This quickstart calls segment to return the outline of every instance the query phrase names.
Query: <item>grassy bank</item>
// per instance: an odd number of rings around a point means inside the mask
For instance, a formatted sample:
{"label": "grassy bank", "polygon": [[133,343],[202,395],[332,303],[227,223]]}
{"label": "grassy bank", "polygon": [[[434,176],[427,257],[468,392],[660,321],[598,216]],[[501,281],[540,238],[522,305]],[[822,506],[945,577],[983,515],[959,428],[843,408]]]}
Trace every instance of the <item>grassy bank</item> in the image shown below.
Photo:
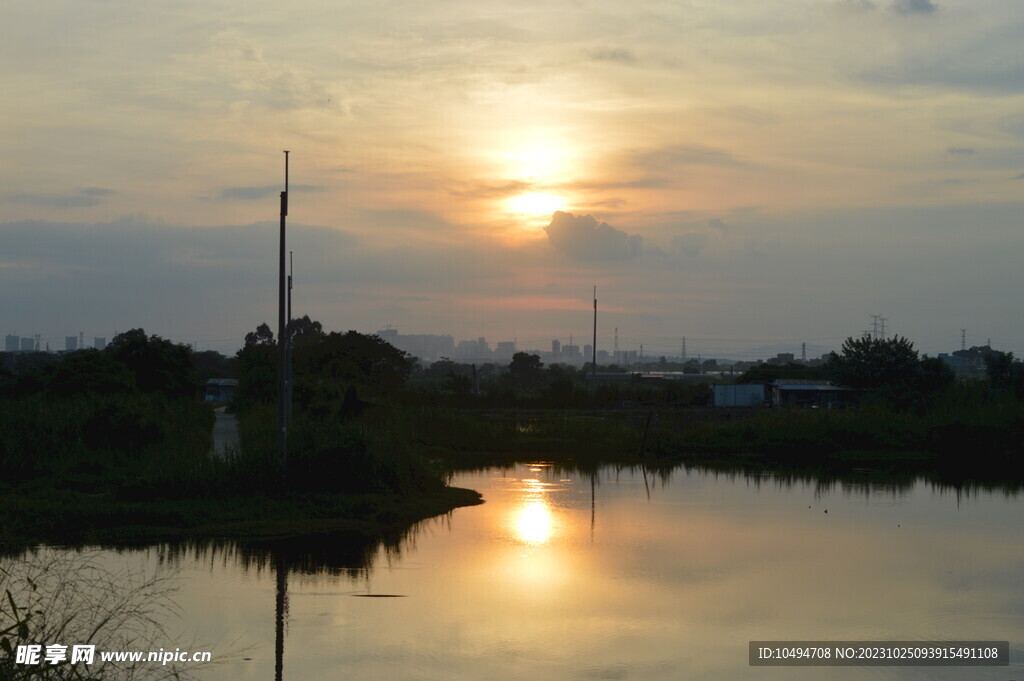
{"label": "grassy bank", "polygon": [[211,457],[212,409],[191,400],[169,400],[159,396],[135,395],[82,398],[33,397],[7,403],[0,422],[0,442],[6,474],[0,482],[0,542],[9,549],[37,542],[74,544],[117,543],[137,544],[192,538],[267,538],[340,531],[370,535],[394,531],[422,519],[481,501],[475,492],[445,487],[445,469],[421,456],[388,414],[372,414],[351,424],[299,422],[292,431],[288,472],[283,475],[278,464],[274,415],[255,409],[241,417],[244,450],[225,458]]}
{"label": "grassy bank", "polygon": [[36,543],[71,545],[141,545],[182,540],[190,538],[264,540],[307,534],[350,532],[371,536],[398,531],[419,520],[449,512],[454,508],[481,503],[480,495],[470,490],[446,487],[414,496],[375,494],[294,493],[273,496],[251,495],[212,499],[191,498],[175,499],[123,500],[109,494],[92,494],[69,490],[49,490],[43,495],[38,489],[9,491],[0,502],[0,513],[5,519],[0,544],[9,552]]}
{"label": "grassy bank", "polygon": [[720,410],[710,409],[470,411],[422,409],[408,416],[423,444],[458,468],[542,457],[551,460],[656,465],[710,462],[834,470],[862,467],[903,472],[924,471],[971,474],[987,478],[1024,479],[1024,460],[1020,455],[1020,444],[1024,439],[1024,404],[1012,399],[959,399],[955,396],[923,412],[903,411],[877,404],[847,410],[790,409]]}

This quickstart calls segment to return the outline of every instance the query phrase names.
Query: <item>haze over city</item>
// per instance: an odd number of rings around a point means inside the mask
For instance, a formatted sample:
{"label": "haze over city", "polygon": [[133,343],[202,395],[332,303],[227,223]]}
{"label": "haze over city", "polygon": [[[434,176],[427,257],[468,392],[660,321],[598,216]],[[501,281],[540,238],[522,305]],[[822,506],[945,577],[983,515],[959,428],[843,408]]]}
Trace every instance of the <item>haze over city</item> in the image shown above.
{"label": "haze over city", "polygon": [[3,111],[0,284],[5,334],[107,336],[132,328],[230,354],[261,321],[276,326],[277,214],[285,148],[291,151],[289,247],[295,254],[294,308],[330,329],[454,335],[545,348],[553,337],[589,342],[592,286],[601,302],[598,348],[610,351],[615,327],[622,346],[675,354],[684,335],[693,355],[705,347],[724,357],[745,358],[752,348],[801,343],[831,349],[868,328],[875,313],[931,355],[971,344],[1024,353],[1024,269],[1019,266],[1024,168],[1024,16],[1011,0],[794,0],[761,2],[347,3],[135,3],[14,0],[6,9],[0,55],[7,97]]}

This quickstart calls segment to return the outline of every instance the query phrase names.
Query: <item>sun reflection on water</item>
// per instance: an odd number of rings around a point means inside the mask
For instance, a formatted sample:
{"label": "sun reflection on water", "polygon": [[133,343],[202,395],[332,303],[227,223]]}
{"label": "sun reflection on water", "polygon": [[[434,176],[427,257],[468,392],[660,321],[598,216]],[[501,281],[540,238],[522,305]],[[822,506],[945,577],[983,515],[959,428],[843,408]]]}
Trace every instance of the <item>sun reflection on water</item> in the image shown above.
{"label": "sun reflection on water", "polygon": [[514,528],[516,536],[522,542],[533,545],[545,544],[551,537],[553,530],[553,520],[551,510],[543,500],[536,499],[528,501],[516,510],[514,520]]}
{"label": "sun reflection on water", "polygon": [[[514,537],[522,543],[533,546],[545,545],[553,536],[555,528],[555,520],[553,511],[547,496],[551,486],[537,478],[521,478],[520,503],[516,505],[509,521]],[[540,473],[542,468],[534,466],[530,468],[530,473]]]}

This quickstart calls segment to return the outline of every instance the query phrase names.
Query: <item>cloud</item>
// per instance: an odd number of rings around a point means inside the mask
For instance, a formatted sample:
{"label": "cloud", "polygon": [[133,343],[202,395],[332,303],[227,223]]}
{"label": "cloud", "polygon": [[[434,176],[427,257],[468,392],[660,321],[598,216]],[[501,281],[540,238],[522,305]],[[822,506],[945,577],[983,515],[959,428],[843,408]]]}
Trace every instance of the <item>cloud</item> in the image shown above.
{"label": "cloud", "polygon": [[557,250],[569,258],[584,261],[608,261],[629,259],[638,255],[642,248],[642,237],[638,235],[631,235],[615,228],[604,222],[599,222],[591,215],[579,216],[557,210],[552,216],[551,222],[545,229],[550,244]]}
{"label": "cloud", "polygon": [[1023,172],[1019,174],[1011,178],[1011,179],[1016,180],[1024,180],[1024,172]]}
{"label": "cloud", "polygon": [[672,246],[685,255],[692,257],[699,255],[709,242],[710,238],[707,234],[695,232],[690,232],[674,236],[671,240]]}
{"label": "cloud", "polygon": [[[278,195],[283,188],[281,185],[268,185],[270,186],[252,187],[231,187],[223,189],[218,198],[225,200],[256,200]],[[292,185],[288,188],[290,192],[300,192],[323,191],[326,187],[315,185]]]}
{"label": "cloud", "polygon": [[63,194],[44,194],[22,193],[10,195],[9,200],[13,202],[51,208],[63,209],[92,207],[101,204],[102,198],[115,194],[114,190],[96,187],[81,188],[77,193]]}
{"label": "cloud", "polygon": [[951,155],[964,156],[969,156],[975,154],[976,150],[972,148],[962,147],[951,147],[947,149],[947,153]]}
{"label": "cloud", "polygon": [[664,148],[640,153],[634,156],[634,163],[649,170],[671,171],[681,166],[701,165],[722,166],[732,167],[746,165],[729,152],[716,148],[698,145],[675,145]]}
{"label": "cloud", "polygon": [[450,190],[451,195],[469,198],[484,198],[489,199],[510,197],[530,191],[533,187],[532,183],[516,180],[496,184],[484,183],[464,186]]}
{"label": "cloud", "polygon": [[708,221],[708,225],[714,228],[724,234],[728,233],[729,229],[729,225],[723,221],[717,218],[715,218]]}
{"label": "cloud", "polygon": [[839,0],[839,6],[845,9],[860,11],[872,11],[878,6],[871,0]]}
{"label": "cloud", "polygon": [[635,54],[630,50],[619,48],[599,48],[589,52],[590,58],[595,61],[613,62],[621,64],[630,65],[635,64],[637,60]]}
{"label": "cloud", "polygon": [[937,6],[930,0],[895,0],[892,6],[893,10],[901,14],[929,14],[937,11]]}

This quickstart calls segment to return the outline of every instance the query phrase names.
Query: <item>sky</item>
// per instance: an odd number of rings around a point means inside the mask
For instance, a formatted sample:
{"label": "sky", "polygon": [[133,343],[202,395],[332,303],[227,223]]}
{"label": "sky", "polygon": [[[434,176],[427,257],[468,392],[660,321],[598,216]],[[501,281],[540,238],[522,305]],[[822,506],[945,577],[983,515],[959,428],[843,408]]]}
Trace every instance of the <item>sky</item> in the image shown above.
{"label": "sky", "polygon": [[684,336],[691,355],[743,358],[779,346],[837,349],[845,338],[872,328],[871,314],[930,354],[979,343],[1024,355],[1024,231],[1024,13],[1018,0],[544,0],[281,2],[78,0],[11,0],[0,28],[0,155],[0,333],[41,336],[62,349],[65,335],[106,336],[132,328],[231,354],[261,321],[276,328],[279,201],[286,149],[290,151],[288,249],[294,252],[294,309],[335,330],[435,333],[517,343],[520,349],[549,349],[551,339],[590,338],[594,285],[600,302],[598,348],[611,350],[617,328],[620,348],[677,354]]}

